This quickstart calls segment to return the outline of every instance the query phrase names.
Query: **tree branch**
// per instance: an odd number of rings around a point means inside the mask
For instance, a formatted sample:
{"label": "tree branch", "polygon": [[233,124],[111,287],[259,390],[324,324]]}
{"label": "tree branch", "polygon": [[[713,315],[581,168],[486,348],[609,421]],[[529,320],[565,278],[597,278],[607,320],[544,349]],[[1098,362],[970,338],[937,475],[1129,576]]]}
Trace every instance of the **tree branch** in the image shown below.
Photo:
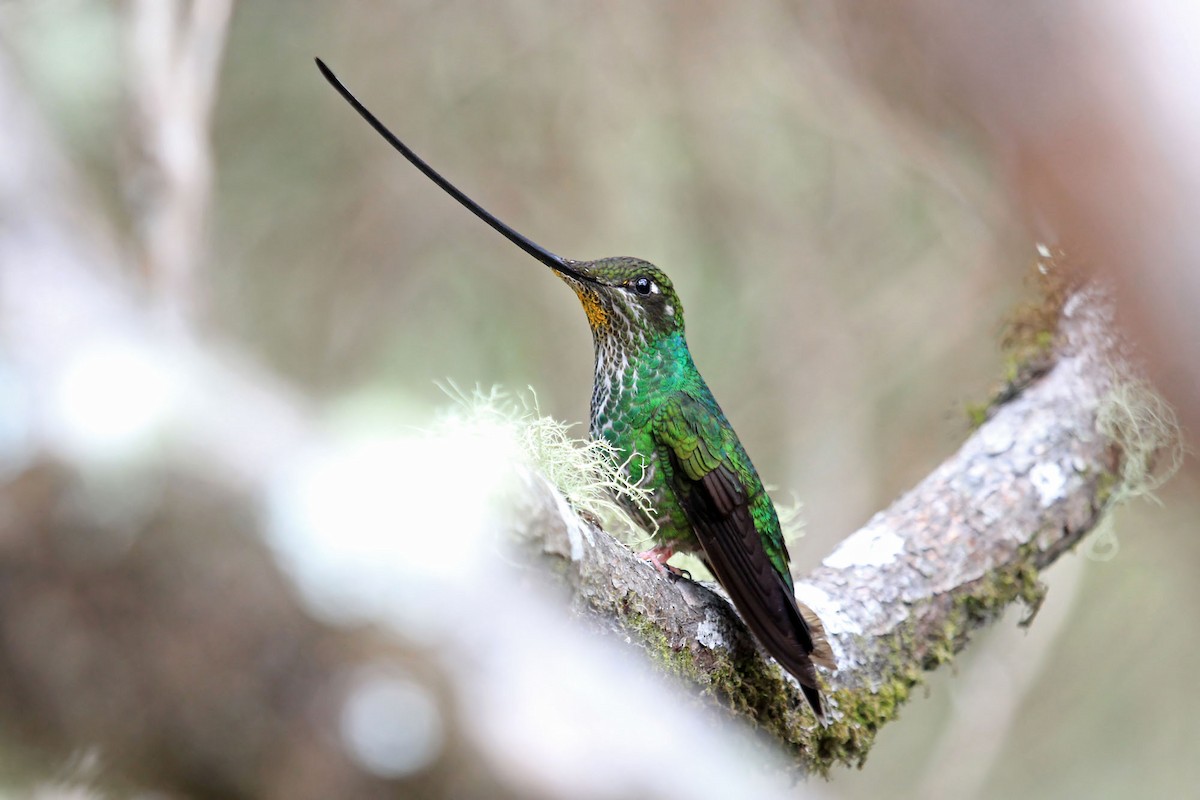
{"label": "tree branch", "polygon": [[805,710],[796,684],[760,655],[730,606],[712,591],[684,580],[662,579],[612,538],[598,534],[574,550],[550,534],[543,549],[575,591],[574,603],[618,630],[633,632],[661,666],[700,685],[719,704],[778,738],[805,767],[824,773],[835,763],[862,764],[879,728],[893,718],[925,671],[947,662],[966,644],[972,631],[998,616],[1009,603],[1022,600],[1030,609],[1030,622],[1044,594],[1037,575],[1097,525],[1118,479],[1121,449],[1097,429],[1097,418],[1119,375],[1109,297],[1092,285],[1071,295],[1064,306],[1051,368],[993,411],[957,452],[917,486],[841,543],[814,572],[797,583],[797,595],[823,619],[840,667],[828,680],[834,711],[832,724],[821,728]]}

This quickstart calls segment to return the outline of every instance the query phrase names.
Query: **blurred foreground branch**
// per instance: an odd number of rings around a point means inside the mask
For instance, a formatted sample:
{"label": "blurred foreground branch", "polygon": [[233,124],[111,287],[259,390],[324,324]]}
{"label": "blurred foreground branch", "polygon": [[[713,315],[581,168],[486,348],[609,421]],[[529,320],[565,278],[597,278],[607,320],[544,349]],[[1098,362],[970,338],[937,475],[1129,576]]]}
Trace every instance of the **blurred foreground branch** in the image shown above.
{"label": "blurred foreground branch", "polygon": [[[747,749],[763,760],[755,742],[703,721],[715,705],[783,742],[796,764],[822,772],[837,762],[858,763],[926,669],[947,661],[977,627],[1016,599],[1037,607],[1037,574],[1093,527],[1119,479],[1122,449],[1096,428],[1117,376],[1107,299],[1091,288],[1067,300],[1049,370],[1003,404],[948,462],[834,551],[797,591],[824,619],[842,668],[830,680],[835,721],[817,727],[790,681],[761,656],[727,603],[702,585],[660,577],[611,537],[574,515],[540,477],[513,465],[524,499],[506,531],[542,569],[505,569],[484,542],[454,541],[454,575],[428,579],[399,571],[390,583],[417,589],[403,602],[351,620],[313,618],[262,541],[270,538],[260,503],[287,466],[324,442],[305,408],[267,375],[231,364],[217,348],[168,337],[120,284],[111,265],[125,257],[108,240],[0,64],[0,112],[7,121],[0,161],[0,395],[8,425],[0,443],[0,705],[8,745],[61,757],[92,746],[116,775],[174,792],[207,797],[383,797],[407,792],[441,796],[666,797],[784,796],[778,776],[745,770]],[[561,577],[575,610],[686,679],[683,697],[556,613],[562,603],[525,586],[527,574]],[[106,436],[129,402],[96,408],[131,376],[159,378],[160,398],[118,444],[119,458],[87,449],[88,412],[108,412]],[[705,764],[703,770],[663,770],[670,762]],[[417,540],[402,526],[392,533],[403,545]]]}
{"label": "blurred foreground branch", "polygon": [[[572,625],[559,606],[529,592],[491,550],[462,539],[451,576],[442,568],[450,554],[440,543],[429,573],[404,572],[415,560],[402,550],[430,531],[402,525],[327,590],[349,594],[366,583],[364,573],[382,564],[386,586],[414,592],[403,602],[356,614],[301,596],[280,565],[289,554],[269,551],[273,493],[299,461],[334,448],[306,405],[277,381],[211,340],[200,347],[144,303],[123,277],[133,258],[117,244],[0,54],[0,312],[0,718],[0,754],[10,777],[55,775],[79,763],[88,769],[66,777],[104,787],[147,786],[176,795],[219,798],[524,797],[724,797],[739,787],[758,797],[785,797],[777,776],[745,772],[744,751],[761,749],[700,719],[634,661]],[[566,525],[562,502],[541,479],[529,479],[527,514]],[[659,768],[686,755],[699,756],[719,775],[676,775]],[[354,540],[355,497],[334,509],[335,538]],[[379,475],[356,473],[354,485]]]}

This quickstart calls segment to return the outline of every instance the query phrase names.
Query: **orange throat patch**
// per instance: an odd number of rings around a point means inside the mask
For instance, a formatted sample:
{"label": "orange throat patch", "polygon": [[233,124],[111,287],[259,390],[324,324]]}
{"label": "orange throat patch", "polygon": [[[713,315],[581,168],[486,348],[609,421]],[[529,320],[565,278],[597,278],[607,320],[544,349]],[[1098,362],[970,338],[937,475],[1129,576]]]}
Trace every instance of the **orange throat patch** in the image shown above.
{"label": "orange throat patch", "polygon": [[576,291],[581,301],[590,325],[592,329],[602,329],[607,327],[609,315],[608,312],[600,302],[599,298],[595,293],[584,291]]}

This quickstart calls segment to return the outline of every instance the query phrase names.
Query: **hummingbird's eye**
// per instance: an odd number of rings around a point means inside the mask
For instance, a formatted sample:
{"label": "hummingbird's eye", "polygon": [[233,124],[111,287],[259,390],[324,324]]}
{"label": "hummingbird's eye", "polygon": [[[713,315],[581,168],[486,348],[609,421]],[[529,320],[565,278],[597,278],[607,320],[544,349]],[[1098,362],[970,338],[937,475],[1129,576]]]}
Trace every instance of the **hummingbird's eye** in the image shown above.
{"label": "hummingbird's eye", "polygon": [[635,279],[632,283],[633,289],[640,295],[645,296],[651,294],[655,287],[654,282],[648,277],[643,276]]}

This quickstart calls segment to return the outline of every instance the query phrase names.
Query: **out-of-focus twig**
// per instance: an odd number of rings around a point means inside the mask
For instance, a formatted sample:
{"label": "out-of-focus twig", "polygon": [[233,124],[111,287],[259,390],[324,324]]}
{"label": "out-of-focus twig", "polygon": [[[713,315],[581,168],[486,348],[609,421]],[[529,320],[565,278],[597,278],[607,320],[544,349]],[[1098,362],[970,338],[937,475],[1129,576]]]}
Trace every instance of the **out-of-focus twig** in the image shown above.
{"label": "out-of-focus twig", "polygon": [[163,316],[174,324],[189,319],[198,303],[195,273],[206,249],[204,243],[213,175],[209,130],[226,33],[232,11],[233,0],[132,0],[129,6],[129,85],[133,108],[131,136],[137,153],[128,193],[140,239],[142,265]]}

